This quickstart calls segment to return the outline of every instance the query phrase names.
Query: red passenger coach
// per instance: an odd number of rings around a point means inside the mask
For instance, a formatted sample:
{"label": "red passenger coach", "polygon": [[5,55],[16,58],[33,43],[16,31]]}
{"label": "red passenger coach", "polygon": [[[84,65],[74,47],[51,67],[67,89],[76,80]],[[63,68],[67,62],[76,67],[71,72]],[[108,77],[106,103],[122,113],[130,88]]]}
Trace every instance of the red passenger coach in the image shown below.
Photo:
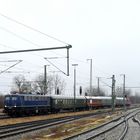
{"label": "red passenger coach", "polygon": [[96,108],[98,108],[102,106],[102,104],[101,100],[97,99],[89,99],[87,103],[89,107]]}

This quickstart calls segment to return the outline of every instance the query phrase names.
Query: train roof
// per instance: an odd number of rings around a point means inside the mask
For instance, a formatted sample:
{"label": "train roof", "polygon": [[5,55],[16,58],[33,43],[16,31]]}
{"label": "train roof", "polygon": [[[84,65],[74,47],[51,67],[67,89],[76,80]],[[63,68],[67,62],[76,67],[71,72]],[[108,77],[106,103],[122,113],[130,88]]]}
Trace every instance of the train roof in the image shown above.
{"label": "train roof", "polygon": [[41,96],[47,97],[51,97],[47,95],[43,95],[33,94],[7,94],[4,96],[34,96],[43,97]]}
{"label": "train roof", "polygon": [[[74,96],[59,95],[44,95],[30,94],[8,94],[4,96],[33,96],[44,97],[42,96],[46,97],[50,97],[54,99],[74,99],[74,97]],[[78,99],[103,99],[101,100],[105,99],[103,100],[107,99],[105,100],[110,100],[113,98],[110,96],[76,96],[75,98]],[[117,100],[123,100],[123,98],[121,97],[116,97]]]}
{"label": "train roof", "polygon": [[[108,99],[109,100],[113,98],[110,96],[86,96],[87,99]],[[117,100],[123,100],[123,98],[121,97],[116,97]]]}
{"label": "train roof", "polygon": [[[61,95],[52,95],[50,96],[54,99],[74,99],[74,97],[75,96],[71,96]],[[76,96],[75,98],[78,99],[86,99],[86,97],[84,96]]]}

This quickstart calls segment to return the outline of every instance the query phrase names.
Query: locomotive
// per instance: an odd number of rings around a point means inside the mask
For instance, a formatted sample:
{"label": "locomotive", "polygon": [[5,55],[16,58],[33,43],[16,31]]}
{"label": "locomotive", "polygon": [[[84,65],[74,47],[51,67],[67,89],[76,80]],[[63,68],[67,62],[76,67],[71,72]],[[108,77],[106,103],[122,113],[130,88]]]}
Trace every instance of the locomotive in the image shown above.
{"label": "locomotive", "polygon": [[[8,94],[10,95],[5,95],[4,104],[4,112],[8,114],[10,116],[29,115],[36,114],[43,114],[60,112],[62,110],[85,110],[98,108],[111,107],[112,102],[112,98],[111,97],[97,96],[98,97],[92,96],[76,96],[75,101],[73,96],[55,95],[44,95],[26,94]],[[123,106],[123,98],[119,97],[116,97],[115,102],[115,106],[119,106],[119,107]],[[130,104],[129,100],[125,99],[126,106],[129,106]]]}

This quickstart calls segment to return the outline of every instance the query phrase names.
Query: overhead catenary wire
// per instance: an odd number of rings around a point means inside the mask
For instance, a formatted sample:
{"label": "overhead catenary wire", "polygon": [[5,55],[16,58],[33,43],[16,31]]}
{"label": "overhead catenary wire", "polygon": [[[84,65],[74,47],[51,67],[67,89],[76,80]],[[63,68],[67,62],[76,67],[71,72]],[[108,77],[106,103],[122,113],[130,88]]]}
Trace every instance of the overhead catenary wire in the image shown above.
{"label": "overhead catenary wire", "polygon": [[102,83],[111,88],[112,86],[109,85],[101,80],[100,80]]}
{"label": "overhead catenary wire", "polygon": [[[59,42],[69,45],[69,43],[67,43],[54,37],[47,34],[41,31],[39,31],[39,30],[27,25],[12,18],[1,13],[0,12],[0,16],[1,16],[7,19],[8,20],[20,25],[25,27],[29,29],[39,33],[43,35],[58,41]],[[21,37],[22,39],[28,41],[26,42],[30,42],[32,45],[41,46],[27,39]],[[80,59],[79,62],[81,61],[82,62]],[[16,35],[16,34],[15,33],[15,35]],[[75,60],[76,60],[76,59],[75,58]],[[102,70],[102,72],[103,72],[103,71]],[[104,73],[105,73],[105,72],[104,71]]]}
{"label": "overhead catenary wire", "polygon": [[63,41],[54,37],[47,34],[39,30],[25,24],[16,20],[1,13],[0,12],[0,16],[1,16],[11,21],[16,23],[29,29],[39,33],[43,35],[53,39],[59,42],[63,43],[67,45],[71,45],[70,44]]}
{"label": "overhead catenary wire", "polygon": [[[24,37],[22,37],[22,36],[15,33],[5,28],[0,26],[0,29],[5,31],[6,32],[7,32],[18,38],[27,42],[35,46],[40,47],[42,46],[40,45],[35,43],[29,40]],[[8,45],[0,44],[2,46],[11,48],[13,47],[6,46]]]}
{"label": "overhead catenary wire", "polygon": [[10,69],[18,64],[22,62],[22,60],[19,60],[19,61],[11,66],[0,72],[0,74],[1,74]]}
{"label": "overhead catenary wire", "polygon": [[47,61],[53,66],[60,71],[65,75],[67,75],[65,72],[60,69],[50,61],[46,58],[43,58]]}
{"label": "overhead catenary wire", "polygon": [[3,60],[4,61],[0,61],[1,62],[17,62],[18,61],[18,62],[23,60]]}
{"label": "overhead catenary wire", "polygon": [[[17,51],[22,52],[26,51],[24,52],[28,51],[26,52],[30,51],[34,51],[39,50],[39,51],[48,49],[50,48],[43,48],[41,49],[35,49],[27,50],[23,50],[19,51],[21,50],[16,51],[12,51],[0,52],[0,53],[4,54],[2,53],[6,53],[19,52]],[[8,45],[1,44],[0,45],[5,46],[11,48],[13,47],[6,46]],[[67,48],[65,47],[58,47],[62,49]],[[44,58],[43,56],[36,54],[36,55],[41,57]],[[0,61],[0,62],[4,62],[5,61]],[[10,61],[15,61],[13,60],[12,60]],[[57,59],[59,58],[58,56]],[[50,61],[49,63],[51,63]],[[69,47],[69,46],[68,45],[68,47]],[[57,49],[57,48],[56,47],[56,49]],[[34,55],[35,55],[35,54],[34,53]],[[61,56],[61,58],[62,58],[62,57]],[[64,57],[63,56],[63,58],[64,58]],[[66,58],[66,57],[65,56],[65,58]],[[58,68],[57,67],[57,69],[58,69]],[[61,71],[62,73],[62,70]]]}
{"label": "overhead catenary wire", "polygon": [[[13,35],[31,44],[38,47],[42,47],[40,45],[33,42],[15,33],[5,28],[1,27],[0,26],[1,29],[7,32],[8,32]],[[78,61],[82,63],[87,63],[85,62],[74,58],[70,58],[77,61]],[[8,45],[0,44],[2,46],[12,48],[12,47],[6,46]],[[108,74],[104,72],[98,69],[100,71],[106,74]],[[64,43],[67,44],[68,46],[68,43]],[[0,14],[1,16],[1,12]],[[63,56],[62,54],[61,56]],[[11,18],[10,17],[10,19],[11,19]],[[13,49],[14,49],[15,48],[13,48]],[[60,55],[60,54],[59,53],[59,55]]]}
{"label": "overhead catenary wire", "polygon": [[[29,40],[24,37],[22,37],[22,36],[15,33],[3,27],[0,27],[0,29],[4,30],[4,31],[9,33],[17,37],[17,38],[21,38],[20,39],[29,43],[32,45],[39,47],[43,47],[42,46],[33,42]],[[0,43],[1,46],[14,49],[16,48]],[[66,48],[71,48],[71,45],[67,45],[69,46],[66,46]],[[12,54],[12,51],[7,52],[9,51],[5,52],[6,53],[10,53],[11,52]],[[65,56],[61,57],[62,58],[66,58],[68,57],[63,57]],[[57,49],[57,47],[53,47],[56,49]],[[59,46],[58,48],[60,48]],[[19,49],[19,51],[20,51],[20,50]],[[14,52],[14,51],[13,50],[13,52]],[[39,55],[38,54],[38,56],[39,56]],[[57,58],[58,58],[58,57],[57,56]],[[60,57],[59,57],[59,58],[60,58]]]}
{"label": "overhead catenary wire", "polygon": [[[71,45],[65,42],[55,38],[44,33],[36,29],[22,23],[17,21],[17,20],[11,18],[0,13],[0,15],[8,19],[9,20],[10,20],[19,24],[26,27],[27,28],[31,29],[32,30],[40,33],[53,39],[65,44],[67,44],[66,49],[67,47],[67,50],[72,47]],[[27,42],[32,44],[33,45],[34,45],[38,47],[39,47],[41,46],[37,44],[21,36],[16,34],[11,31],[9,31],[9,30],[2,27],[0,27],[0,28],[9,33],[10,33],[15,36]],[[19,50],[15,51],[10,51],[0,52],[1,54],[6,53],[14,53],[23,52],[34,51],[47,50],[45,49],[35,49],[37,50],[33,49],[29,49],[31,50],[21,50],[23,51]],[[60,48],[59,49],[63,47],[54,47],[52,48],[56,49]],[[5,47],[5,46],[8,47],[6,45],[2,45]],[[68,73],[67,75],[69,75]]]}

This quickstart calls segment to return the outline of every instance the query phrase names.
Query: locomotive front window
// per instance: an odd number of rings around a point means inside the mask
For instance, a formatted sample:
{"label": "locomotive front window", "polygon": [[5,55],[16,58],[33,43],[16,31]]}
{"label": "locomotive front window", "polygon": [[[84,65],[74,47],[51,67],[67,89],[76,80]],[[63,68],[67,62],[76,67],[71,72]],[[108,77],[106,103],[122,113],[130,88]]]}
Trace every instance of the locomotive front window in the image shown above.
{"label": "locomotive front window", "polygon": [[12,97],[12,100],[17,100],[17,97]]}
{"label": "locomotive front window", "polygon": [[10,97],[6,97],[5,100],[10,100]]}

